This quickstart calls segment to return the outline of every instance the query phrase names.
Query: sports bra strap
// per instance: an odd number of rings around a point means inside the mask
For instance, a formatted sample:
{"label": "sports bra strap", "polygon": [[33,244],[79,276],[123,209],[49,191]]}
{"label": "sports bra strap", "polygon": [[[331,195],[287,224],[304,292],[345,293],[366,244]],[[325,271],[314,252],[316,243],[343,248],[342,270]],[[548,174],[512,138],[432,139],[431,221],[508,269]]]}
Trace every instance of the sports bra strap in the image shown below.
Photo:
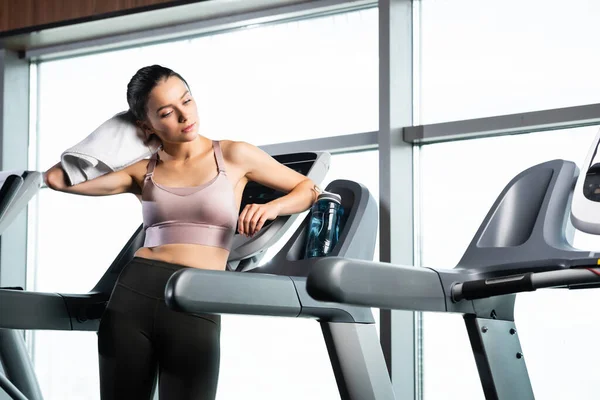
{"label": "sports bra strap", "polygon": [[153,154],[150,159],[147,166],[147,173],[145,174],[145,178],[149,178],[152,177],[152,176],[158,160],[158,152],[157,152]]}
{"label": "sports bra strap", "polygon": [[[217,165],[219,173],[225,173],[224,161],[219,141],[213,141],[213,148],[215,153]],[[158,152],[155,152],[151,157],[148,163],[147,168],[147,172],[145,175],[146,178],[150,178],[153,174],[155,168],[158,161]]]}
{"label": "sports bra strap", "polygon": [[220,141],[213,141],[213,146],[215,154],[219,173],[226,173],[224,161],[221,148],[220,145]]}

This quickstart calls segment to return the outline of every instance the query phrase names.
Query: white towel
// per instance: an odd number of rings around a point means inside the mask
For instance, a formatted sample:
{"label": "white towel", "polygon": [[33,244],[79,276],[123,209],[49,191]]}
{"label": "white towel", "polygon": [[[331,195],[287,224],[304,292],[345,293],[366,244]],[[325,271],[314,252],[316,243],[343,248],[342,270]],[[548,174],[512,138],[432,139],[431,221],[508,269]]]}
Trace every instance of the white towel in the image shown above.
{"label": "white towel", "polygon": [[102,124],[83,140],[65,151],[61,157],[62,166],[72,186],[73,185],[96,178],[110,172],[121,170],[143,159],[147,158],[156,152],[160,146],[160,140],[154,136],[147,138],[142,129],[135,124],[135,119],[130,112],[123,112],[116,115]]}

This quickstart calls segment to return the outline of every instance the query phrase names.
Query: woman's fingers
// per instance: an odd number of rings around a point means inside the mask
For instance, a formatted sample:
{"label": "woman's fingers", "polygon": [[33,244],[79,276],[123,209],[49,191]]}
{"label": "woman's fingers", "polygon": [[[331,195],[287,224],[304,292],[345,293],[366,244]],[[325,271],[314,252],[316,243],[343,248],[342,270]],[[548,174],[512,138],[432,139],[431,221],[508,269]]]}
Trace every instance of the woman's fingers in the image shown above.
{"label": "woman's fingers", "polygon": [[262,215],[259,219],[257,224],[255,228],[255,233],[261,230],[265,223],[267,219],[266,216],[266,214],[262,214]]}
{"label": "woman's fingers", "polygon": [[248,204],[244,209],[240,216],[238,224],[240,228],[240,233],[246,236],[252,236],[252,220],[258,209],[256,204]]}
{"label": "woman's fingers", "polygon": [[[259,204],[250,204],[245,207],[240,215],[238,222],[238,229],[239,233],[248,236],[252,236],[262,229],[264,225],[269,218],[269,215],[273,213],[273,210],[270,210],[267,205]],[[276,217],[276,215],[270,217],[272,219]]]}
{"label": "woman's fingers", "polygon": [[247,214],[249,209],[249,205],[246,205],[242,211],[238,219],[238,230],[240,234],[245,235],[246,235],[245,227],[244,223],[245,223],[246,214]]}

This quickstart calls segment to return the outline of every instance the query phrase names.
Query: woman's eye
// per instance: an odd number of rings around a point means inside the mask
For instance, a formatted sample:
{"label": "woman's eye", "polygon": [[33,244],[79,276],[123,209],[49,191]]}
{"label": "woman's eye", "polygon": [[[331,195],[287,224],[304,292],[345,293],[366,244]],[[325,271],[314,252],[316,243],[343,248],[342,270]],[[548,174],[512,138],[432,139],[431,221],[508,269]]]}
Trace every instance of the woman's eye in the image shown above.
{"label": "woman's eye", "polygon": [[186,100],[185,100],[183,104],[187,104],[187,103],[191,102],[192,99],[188,99]]}
{"label": "woman's eye", "polygon": [[164,118],[168,116],[172,113],[172,111],[167,113],[166,113],[162,115],[161,114],[161,118]]}

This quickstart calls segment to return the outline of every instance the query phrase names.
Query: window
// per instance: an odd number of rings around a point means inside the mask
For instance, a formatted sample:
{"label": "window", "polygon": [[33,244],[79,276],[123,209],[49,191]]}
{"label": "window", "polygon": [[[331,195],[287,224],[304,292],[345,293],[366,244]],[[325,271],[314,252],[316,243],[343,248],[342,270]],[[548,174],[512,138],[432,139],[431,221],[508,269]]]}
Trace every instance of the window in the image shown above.
{"label": "window", "polygon": [[179,72],[189,83],[198,104],[201,133],[211,138],[242,140],[259,145],[378,130],[378,52],[377,9],[355,12],[236,31],[193,39],[41,63],[39,67],[40,105],[40,167],[55,164],[63,150],[79,141],[105,120],[126,108],[126,84],[138,69],[146,65],[161,64]]}
{"label": "window", "polygon": [[421,18],[420,22],[421,50],[421,124],[573,106],[600,102],[600,82],[597,78],[597,66],[600,61],[600,54],[597,50],[597,21],[600,14],[600,3],[586,0],[574,0],[567,3],[561,0],[497,1],[457,0],[421,0]]}
{"label": "window", "polygon": [[[125,96],[126,83],[139,67],[156,63],[168,66],[184,76],[194,92],[201,117],[201,131],[210,138],[242,140],[258,145],[377,130],[378,116],[378,82],[377,9],[371,9],[330,16],[259,27],[193,39],[41,63],[39,67],[38,129],[39,147],[39,170],[47,169],[58,161],[62,151],[81,140],[103,121],[127,107]],[[225,316],[223,320],[222,365],[219,392],[219,400],[239,398],[242,389],[246,398],[263,398],[267,392],[271,398],[302,399],[307,397],[329,399],[339,396],[321,332],[316,322],[307,320]],[[75,196],[43,190],[40,197],[35,290],[78,293],[90,290],[141,222],[140,205],[134,197],[125,195],[97,198]],[[36,331],[34,335],[34,363],[46,399],[95,399],[99,398],[96,335],[90,332],[60,332]],[[335,156],[329,177],[363,180],[377,197],[377,151]],[[370,172],[363,160],[376,169]],[[303,385],[298,385],[298,376],[302,376]]]}
{"label": "window", "polygon": [[[569,160],[581,165],[597,131],[597,126],[576,129],[446,143],[423,146],[421,151],[422,203],[421,221],[423,266],[451,269],[456,265],[492,204],[508,182],[521,171],[536,164],[557,158]],[[590,344],[600,332],[600,319],[594,309],[598,296],[598,290],[567,291],[563,290],[541,290],[536,292],[517,295],[515,319],[536,398],[553,399],[577,398],[592,399],[597,397],[597,388],[592,377],[600,375],[600,368],[595,361],[600,355],[600,351]],[[484,397],[462,317],[457,314],[423,313],[423,334],[424,400],[449,399],[480,399]],[[577,248],[596,250],[600,247],[600,237],[575,232],[574,244]],[[577,368],[564,368],[574,364]]]}

